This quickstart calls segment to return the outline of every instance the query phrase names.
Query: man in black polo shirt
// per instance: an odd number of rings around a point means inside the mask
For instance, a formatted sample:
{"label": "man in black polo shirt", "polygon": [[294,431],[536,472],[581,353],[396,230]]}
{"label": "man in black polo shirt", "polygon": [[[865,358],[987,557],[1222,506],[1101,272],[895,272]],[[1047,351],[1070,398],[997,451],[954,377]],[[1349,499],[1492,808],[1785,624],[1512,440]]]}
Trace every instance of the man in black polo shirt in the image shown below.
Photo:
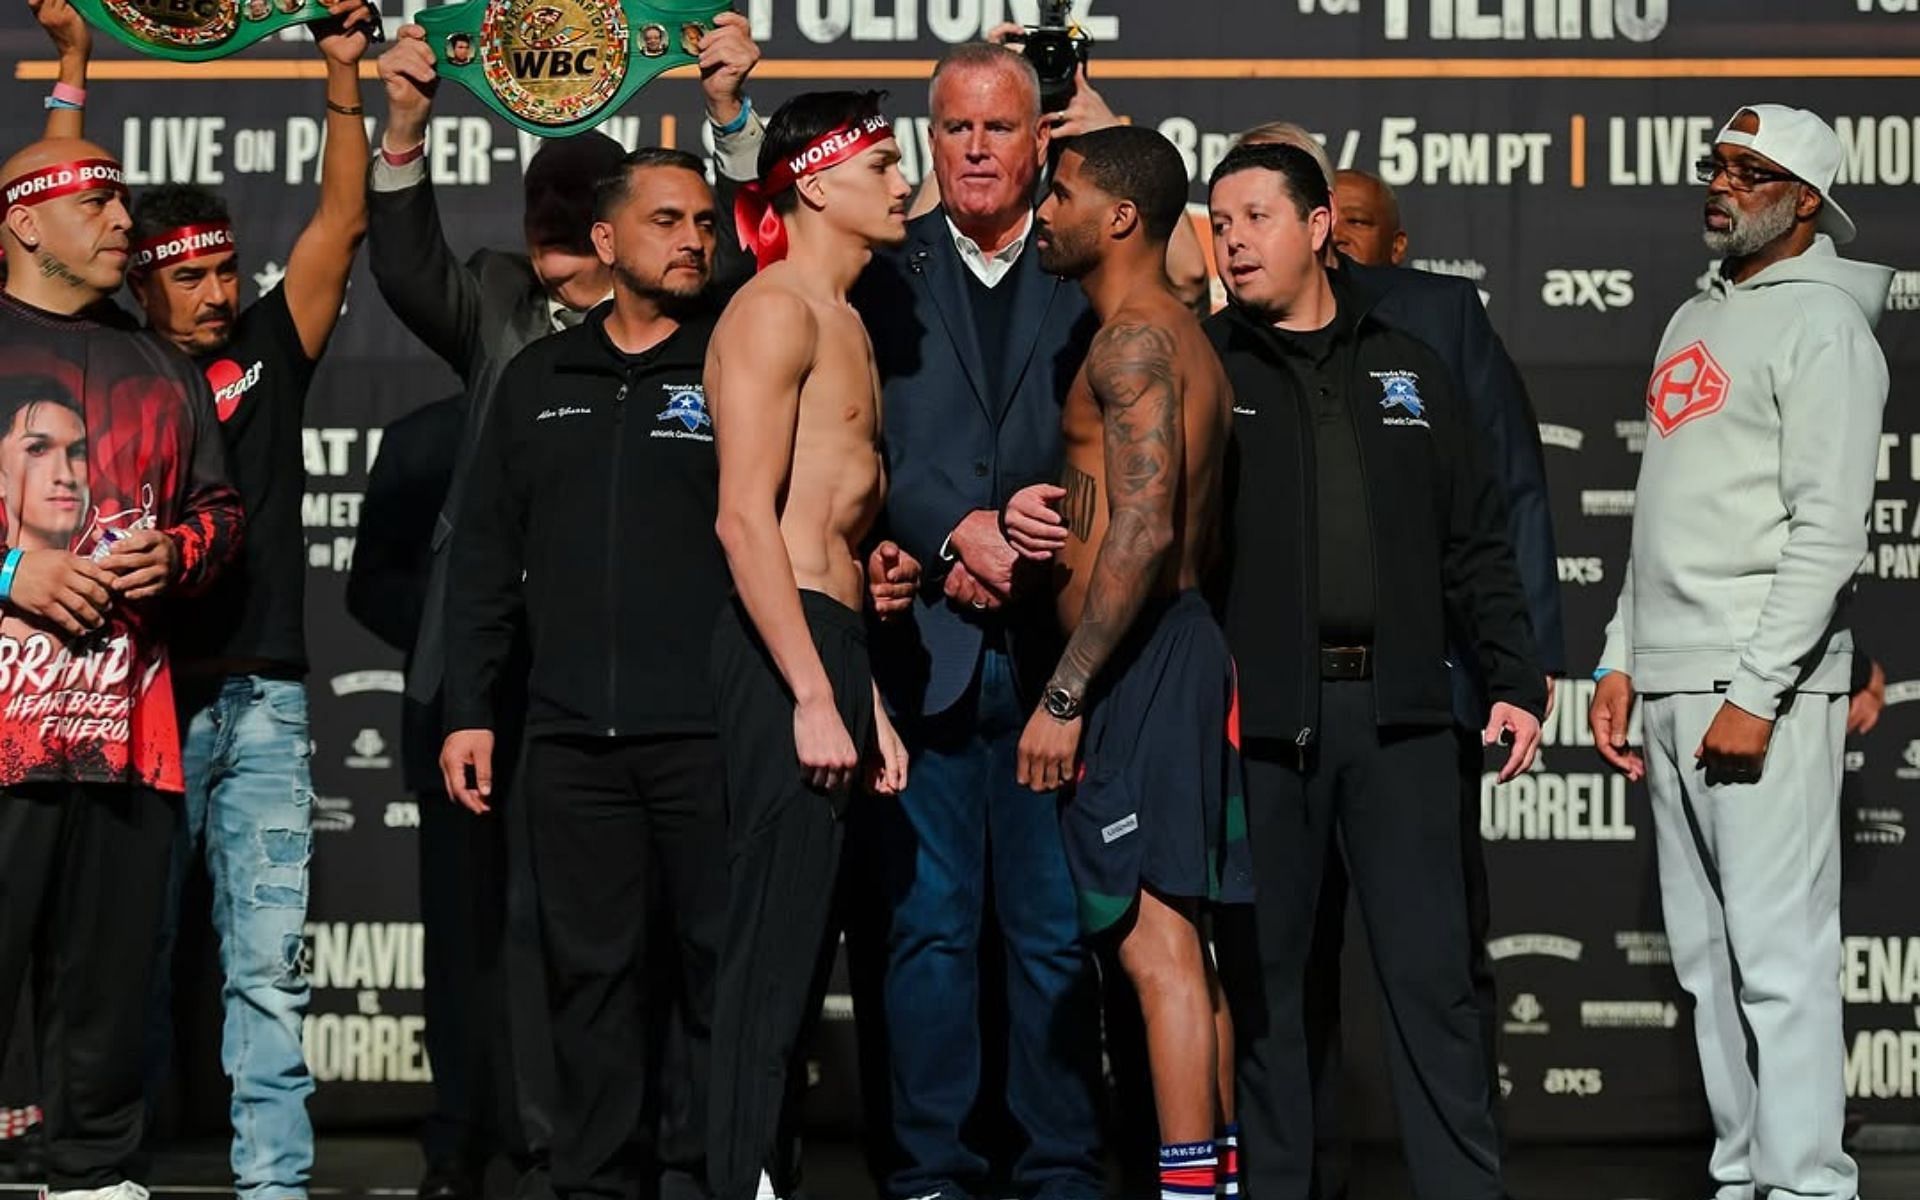
{"label": "man in black polo shirt", "polygon": [[[165,184],[142,191],[133,208],[128,284],[152,331],[190,356],[212,389],[229,469],[248,516],[243,558],[206,595],[181,604],[170,637],[187,788],[154,974],[149,1086],[164,1076],[170,1017],[170,964],[181,884],[191,853],[204,852],[215,894],[213,909],[226,984],[222,1061],[233,1086],[232,1168],[239,1200],[294,1200],[305,1196],[315,1148],[305,1103],[314,1086],[303,1056],[302,1035],[309,990],[302,949],[308,897],[311,815],[305,645],[302,420],[309,384],[340,315],[351,266],[367,223],[363,181],[369,159],[357,70],[378,14],[350,0],[332,0],[333,20],[312,27],[325,64],[326,135],[316,211],[286,256],[283,275],[251,305],[240,307],[241,266],[229,213],[220,195],[194,184]],[[77,134],[83,113],[72,108],[53,115]]]}
{"label": "man in black polo shirt", "polygon": [[1311,156],[1294,145],[1237,147],[1214,173],[1210,203],[1216,252],[1233,304],[1207,323],[1236,392],[1224,622],[1240,673],[1242,746],[1257,894],[1253,929],[1224,929],[1220,966],[1235,1008],[1243,1190],[1253,1196],[1306,1196],[1313,1162],[1313,1095],[1302,1000],[1321,878],[1336,830],[1407,1065],[1392,1080],[1416,1193],[1459,1200],[1500,1200],[1500,1161],[1469,971],[1448,652],[1449,617],[1465,628],[1493,701],[1482,740],[1513,739],[1501,779],[1525,770],[1534,755],[1546,694],[1497,488],[1479,465],[1471,422],[1441,360],[1422,343],[1381,323],[1342,272],[1321,265],[1332,221],[1328,184]]}
{"label": "man in black polo shirt", "polygon": [[651,982],[671,960],[650,948],[650,901],[665,899],[675,934],[694,1121],[703,1113],[715,971],[727,905],[726,818],[706,667],[715,620],[728,596],[729,576],[716,535],[718,468],[701,379],[716,311],[706,300],[716,245],[716,205],[696,157],[650,148],[632,154],[596,191],[592,243],[614,279],[614,295],[576,327],[533,342],[506,367],[480,438],[449,558],[443,771],[449,795],[476,813],[489,809],[498,698],[519,685],[502,678],[517,628],[524,620],[531,643],[523,776],[558,1089],[551,1172],[558,1197],[653,1194],[658,1186],[649,1099],[659,1094],[660,1067],[648,1059],[658,1015],[650,1005]]}

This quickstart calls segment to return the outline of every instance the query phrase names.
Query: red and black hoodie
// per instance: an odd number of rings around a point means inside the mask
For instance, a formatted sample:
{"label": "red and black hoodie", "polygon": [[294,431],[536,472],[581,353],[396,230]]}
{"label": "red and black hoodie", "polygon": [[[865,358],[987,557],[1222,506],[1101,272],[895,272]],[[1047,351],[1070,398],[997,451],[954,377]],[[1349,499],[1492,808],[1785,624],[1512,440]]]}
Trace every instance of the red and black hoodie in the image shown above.
{"label": "red and black hoodie", "polygon": [[[0,523],[7,548],[59,548],[87,557],[136,529],[158,528],[171,536],[178,550],[175,595],[203,589],[239,549],[244,519],[240,498],[228,482],[218,423],[206,380],[186,357],[153,335],[83,316],[59,316],[0,295]],[[77,640],[10,604],[0,605],[0,789],[34,781],[142,785],[173,793],[185,790],[166,645],[168,604],[158,600],[115,603],[103,628]]]}

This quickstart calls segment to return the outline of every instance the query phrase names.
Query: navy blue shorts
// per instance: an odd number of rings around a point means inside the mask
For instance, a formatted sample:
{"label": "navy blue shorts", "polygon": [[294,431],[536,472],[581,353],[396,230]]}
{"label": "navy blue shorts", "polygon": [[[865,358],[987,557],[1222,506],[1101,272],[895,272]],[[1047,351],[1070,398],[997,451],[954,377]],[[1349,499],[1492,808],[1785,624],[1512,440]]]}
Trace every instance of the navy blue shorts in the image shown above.
{"label": "navy blue shorts", "polygon": [[1062,808],[1063,837],[1076,888],[1083,927],[1094,934],[1110,927],[1130,913],[1143,887],[1163,896],[1226,903],[1251,903],[1253,883],[1238,744],[1236,676],[1225,638],[1200,594],[1189,590],[1168,601],[1151,601],[1102,673],[1089,699],[1081,775]]}

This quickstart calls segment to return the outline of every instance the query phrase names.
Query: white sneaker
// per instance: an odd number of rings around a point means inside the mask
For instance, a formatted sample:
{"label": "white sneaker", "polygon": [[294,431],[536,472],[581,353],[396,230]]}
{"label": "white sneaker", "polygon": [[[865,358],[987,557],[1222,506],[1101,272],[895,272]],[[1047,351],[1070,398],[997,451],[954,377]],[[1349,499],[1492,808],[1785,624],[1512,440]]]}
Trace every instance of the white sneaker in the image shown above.
{"label": "white sneaker", "polygon": [[54,1191],[42,1188],[39,1193],[40,1200],[149,1200],[150,1194],[147,1188],[131,1181],[124,1181],[111,1187],[96,1189],[81,1189]]}
{"label": "white sneaker", "polygon": [[760,1173],[755,1200],[779,1200],[768,1174],[764,1170]]}

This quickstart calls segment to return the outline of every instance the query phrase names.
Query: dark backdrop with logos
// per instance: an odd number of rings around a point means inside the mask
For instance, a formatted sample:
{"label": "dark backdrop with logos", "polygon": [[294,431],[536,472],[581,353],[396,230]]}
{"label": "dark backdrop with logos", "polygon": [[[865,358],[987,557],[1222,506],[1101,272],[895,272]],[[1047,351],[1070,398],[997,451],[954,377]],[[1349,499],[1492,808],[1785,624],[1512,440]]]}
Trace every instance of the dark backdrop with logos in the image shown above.
{"label": "dark backdrop with logos", "polygon": [[[1762,100],[1807,105],[1834,120],[1849,148],[1841,195],[1863,231],[1851,254],[1902,268],[1880,331],[1895,377],[1859,607],[1862,637],[1886,666],[1889,704],[1879,729],[1852,745],[1843,800],[1848,1084],[1857,1110],[1871,1122],[1920,1123],[1920,919],[1906,818],[1920,775],[1920,652],[1907,632],[1920,587],[1920,233],[1910,219],[1920,196],[1920,4],[1907,0],[1218,0],[1202,5],[1082,0],[1076,8],[1098,45],[1091,75],[1118,111],[1159,128],[1185,151],[1197,182],[1241,127],[1285,116],[1322,134],[1339,162],[1377,171],[1399,188],[1417,266],[1474,277],[1533,390],[1553,488],[1573,665],[1590,667],[1615,594],[1628,537],[1647,372],[1664,321],[1710,270],[1689,165],[1733,108]],[[414,847],[419,814],[398,773],[397,659],[346,617],[341,600],[366,473],[386,422],[455,388],[453,377],[391,317],[362,265],[306,414],[316,842],[310,926],[316,995],[305,1033],[322,1127],[405,1120],[426,1105]],[[1585,729],[1591,683],[1564,684],[1538,772],[1482,795],[1506,1033],[1502,1081],[1516,1138],[1610,1138],[1706,1131],[1685,1003],[1671,975],[1658,909],[1650,815],[1642,792],[1605,772]],[[272,284],[311,205],[322,98],[311,46],[297,33],[220,63],[179,67],[132,59],[103,36],[88,117],[91,134],[121,155],[133,184],[185,179],[220,186],[236,209],[249,297]],[[859,83],[892,88],[910,175],[925,169],[926,70],[944,45],[978,36],[1006,15],[1031,20],[1032,0],[742,0],[768,57],[753,92],[764,112],[798,89]],[[441,95],[430,148],[436,186],[457,251],[517,241],[521,168],[536,144],[451,87]],[[52,64],[22,4],[0,15],[0,143],[14,148],[37,133]],[[663,78],[605,127],[620,141],[702,147],[699,93],[690,78]],[[198,989],[185,1016],[188,1112],[217,1125],[224,1107],[217,1067],[217,990]],[[850,1029],[832,1019],[823,1027],[816,1115],[844,1122],[853,1107]],[[1370,1015],[1353,1019],[1364,1130],[1386,1132],[1391,1123]],[[370,122],[384,111],[376,81],[367,80]],[[1374,1008],[1354,983],[1356,1014]]]}

